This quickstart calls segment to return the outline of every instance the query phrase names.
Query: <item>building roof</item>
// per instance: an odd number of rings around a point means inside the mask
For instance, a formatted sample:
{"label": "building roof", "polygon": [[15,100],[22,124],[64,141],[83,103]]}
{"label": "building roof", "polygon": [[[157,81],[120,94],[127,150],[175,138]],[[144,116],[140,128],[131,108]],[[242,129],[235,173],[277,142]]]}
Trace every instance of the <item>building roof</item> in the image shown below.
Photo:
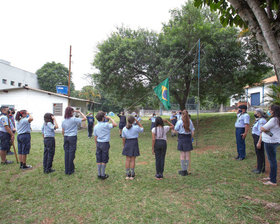
{"label": "building roof", "polygon": [[260,86],[264,84],[268,84],[278,82],[277,76],[275,75],[268,78],[264,79],[259,83],[256,83],[250,86],[248,86],[248,85],[243,88],[246,89],[252,87]]}
{"label": "building roof", "polygon": [[5,92],[18,90],[23,89],[30,90],[38,92],[45,93],[49,95],[52,95],[60,97],[65,98],[72,100],[87,102],[90,103],[99,104],[101,104],[93,101],[92,101],[84,99],[77,98],[73,97],[69,97],[66,95],[64,95],[56,93],[43,90],[34,88],[28,86],[24,86],[24,87],[13,88],[1,89],[0,92]]}

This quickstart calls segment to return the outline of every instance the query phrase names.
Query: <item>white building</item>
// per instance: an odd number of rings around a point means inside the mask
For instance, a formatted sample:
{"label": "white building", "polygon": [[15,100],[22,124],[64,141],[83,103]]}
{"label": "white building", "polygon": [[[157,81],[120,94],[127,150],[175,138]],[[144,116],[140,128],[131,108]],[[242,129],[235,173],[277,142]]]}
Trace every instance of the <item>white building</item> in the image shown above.
{"label": "white building", "polygon": [[[82,99],[75,98],[55,93],[33,88],[26,86],[24,87],[20,87],[0,90],[0,106],[7,105],[16,109],[16,111],[22,110],[26,110],[32,115],[34,119],[31,125],[33,131],[37,131],[41,130],[42,125],[44,121],[43,118],[45,113],[49,112],[54,114],[57,120],[59,127],[60,132],[61,130],[61,124],[64,118],[64,111],[68,104],[68,99],[71,106],[78,110],[80,110],[85,114],[88,109],[88,103],[94,103],[94,102]],[[86,122],[83,122],[82,127],[86,127]]]}
{"label": "white building", "polygon": [[257,84],[251,87],[247,86],[243,89],[245,89],[244,95],[239,99],[235,99],[232,97],[231,96],[230,102],[230,106],[234,106],[235,105],[239,102],[241,101],[246,102],[250,106],[266,106],[268,105],[271,98],[267,95],[271,93],[271,91],[270,86],[277,83],[277,77],[275,76],[274,76],[261,80],[263,81],[259,84]]}
{"label": "white building", "polygon": [[11,66],[10,62],[0,59],[0,89],[16,88],[26,86],[39,89],[38,79],[37,81],[37,75],[33,73]]}

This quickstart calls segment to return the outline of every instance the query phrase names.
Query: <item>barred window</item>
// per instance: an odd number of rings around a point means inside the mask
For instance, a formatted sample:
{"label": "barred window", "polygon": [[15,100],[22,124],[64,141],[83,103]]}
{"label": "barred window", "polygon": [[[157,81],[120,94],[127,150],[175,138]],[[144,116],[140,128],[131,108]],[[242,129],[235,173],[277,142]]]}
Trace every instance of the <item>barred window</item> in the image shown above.
{"label": "barred window", "polygon": [[63,104],[61,103],[54,103],[53,106],[53,112],[54,116],[62,116],[63,106]]}

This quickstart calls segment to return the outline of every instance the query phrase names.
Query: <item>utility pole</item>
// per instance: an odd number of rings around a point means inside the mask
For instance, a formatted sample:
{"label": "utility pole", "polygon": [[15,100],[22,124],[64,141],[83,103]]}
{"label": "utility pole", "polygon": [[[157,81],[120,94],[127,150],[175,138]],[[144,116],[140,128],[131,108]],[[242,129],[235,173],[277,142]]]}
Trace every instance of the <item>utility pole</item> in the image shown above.
{"label": "utility pole", "polygon": [[70,106],[70,88],[71,74],[71,63],[72,51],[72,47],[70,44],[70,48],[69,61],[69,70],[68,85],[68,106]]}

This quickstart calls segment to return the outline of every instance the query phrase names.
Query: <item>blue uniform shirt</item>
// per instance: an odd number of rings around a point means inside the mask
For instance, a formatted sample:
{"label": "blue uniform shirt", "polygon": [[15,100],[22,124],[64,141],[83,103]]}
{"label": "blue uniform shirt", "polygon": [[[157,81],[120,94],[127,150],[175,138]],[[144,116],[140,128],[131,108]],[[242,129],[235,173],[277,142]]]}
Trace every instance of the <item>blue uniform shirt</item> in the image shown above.
{"label": "blue uniform shirt", "polygon": [[177,118],[177,120],[181,120],[182,116],[181,114],[178,114],[174,116],[178,117]]}
{"label": "blue uniform shirt", "polygon": [[250,122],[250,116],[246,113],[242,113],[244,114],[237,114],[237,119],[235,123],[235,127],[238,128],[245,128],[245,124],[249,124]]}
{"label": "blue uniform shirt", "polygon": [[156,119],[156,117],[154,116],[152,117],[151,118],[151,122],[154,123]]}
{"label": "blue uniform shirt", "polygon": [[64,136],[76,136],[78,131],[78,125],[82,123],[82,119],[80,118],[73,117],[63,120],[62,125],[63,130],[64,128]]}
{"label": "blue uniform shirt", "polygon": [[87,116],[87,120],[88,124],[93,124],[94,122],[94,117],[92,116]]}
{"label": "blue uniform shirt", "polygon": [[23,118],[21,118],[19,122],[18,120],[16,127],[17,125],[17,133],[19,134],[30,133],[31,131],[30,123],[29,122],[27,117]]}
{"label": "blue uniform shirt", "polygon": [[46,123],[48,124],[44,123],[42,127],[42,132],[45,138],[46,137],[54,137],[55,135],[55,125],[50,122]]}
{"label": "blue uniform shirt", "polygon": [[139,134],[140,133],[144,131],[144,128],[139,127],[141,126],[135,125],[133,126],[129,129],[128,129],[125,127],[122,132],[122,137],[127,139],[131,139],[138,138]]}
{"label": "blue uniform shirt", "polygon": [[267,121],[266,120],[265,118],[261,118],[259,119],[255,122],[255,123],[252,128],[252,134],[254,134],[260,136],[261,131],[260,128],[265,125]]}
{"label": "blue uniform shirt", "polygon": [[7,132],[5,128],[5,126],[9,126],[8,118],[7,115],[3,114],[1,114],[0,117],[0,131],[3,132]]}
{"label": "blue uniform shirt", "polygon": [[110,140],[110,132],[113,127],[113,124],[106,122],[98,122],[97,125],[94,126],[94,136],[97,136],[97,141],[100,142],[109,142]]}
{"label": "blue uniform shirt", "polygon": [[180,134],[191,134],[191,131],[192,133],[195,129],[191,120],[190,121],[190,126],[189,124],[190,131],[188,132],[184,129],[183,125],[183,121],[181,120],[177,121],[177,122],[174,129]]}

